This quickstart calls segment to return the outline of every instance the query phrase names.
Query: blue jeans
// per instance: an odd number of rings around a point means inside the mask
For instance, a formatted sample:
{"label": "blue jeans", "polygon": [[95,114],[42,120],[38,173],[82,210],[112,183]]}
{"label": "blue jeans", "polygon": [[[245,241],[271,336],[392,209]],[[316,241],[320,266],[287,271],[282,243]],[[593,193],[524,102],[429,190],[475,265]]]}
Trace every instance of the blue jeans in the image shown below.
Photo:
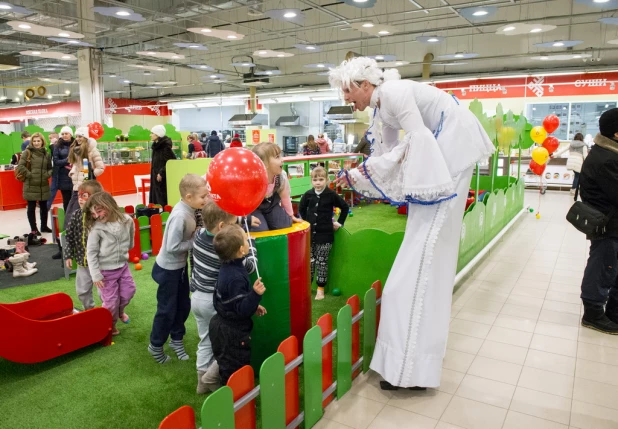
{"label": "blue jeans", "polygon": [[47,203],[47,206],[48,210],[51,210],[53,202],[56,196],[58,191],[58,187],[57,184],[58,180],[57,175],[53,175],[52,178],[50,190],[50,197]]}
{"label": "blue jeans", "polygon": [[186,266],[177,270],[167,270],[162,268],[155,262],[152,273],[152,277],[158,285],[157,294],[157,310],[154,319],[150,339],[151,344],[156,347],[160,347],[164,345],[169,337],[173,340],[182,340],[186,331],[184,324],[188,317],[191,309],[190,292],[188,275]]}
{"label": "blue jeans", "polygon": [[609,297],[618,301],[618,238],[604,238],[606,239],[591,240],[590,251],[588,260],[581,286],[581,296],[582,300],[605,305]]}

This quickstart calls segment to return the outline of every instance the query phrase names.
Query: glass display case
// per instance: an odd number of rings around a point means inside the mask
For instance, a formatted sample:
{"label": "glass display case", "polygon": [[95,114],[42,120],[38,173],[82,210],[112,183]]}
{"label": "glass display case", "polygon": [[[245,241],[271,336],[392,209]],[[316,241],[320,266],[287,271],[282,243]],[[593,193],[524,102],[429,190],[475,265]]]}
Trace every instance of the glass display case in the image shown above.
{"label": "glass display case", "polygon": [[[147,163],[151,162],[151,141],[126,141],[122,142],[98,142],[97,147],[106,165],[121,165]],[[178,159],[182,159],[182,154],[180,141],[173,141],[172,149]]]}

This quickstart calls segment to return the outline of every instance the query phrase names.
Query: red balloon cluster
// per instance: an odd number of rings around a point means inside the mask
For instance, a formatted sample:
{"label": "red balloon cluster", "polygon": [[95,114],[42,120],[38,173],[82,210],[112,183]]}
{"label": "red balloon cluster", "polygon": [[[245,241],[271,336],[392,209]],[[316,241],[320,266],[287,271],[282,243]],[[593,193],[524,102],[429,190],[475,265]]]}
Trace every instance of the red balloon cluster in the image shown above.
{"label": "red balloon cluster", "polygon": [[[540,176],[544,173],[546,167],[548,156],[555,152],[558,148],[560,144],[559,140],[553,136],[547,136],[544,140],[541,146],[548,152],[544,155],[547,159],[542,164],[533,159],[530,162],[529,167],[532,172]],[[555,114],[550,114],[543,119],[543,129],[549,134],[550,134],[557,130],[560,124],[560,120]],[[534,150],[541,149],[538,148]]]}
{"label": "red balloon cluster", "polygon": [[231,148],[218,153],[209,165],[206,178],[211,199],[223,210],[237,216],[245,216],[253,212],[263,200],[267,189],[268,181],[266,169],[261,159],[250,150],[242,148]]}
{"label": "red balloon cluster", "polygon": [[103,126],[100,123],[96,122],[92,122],[94,123],[90,123],[87,125],[89,132],[89,137],[94,139],[97,140],[101,138],[103,136],[104,132]]}

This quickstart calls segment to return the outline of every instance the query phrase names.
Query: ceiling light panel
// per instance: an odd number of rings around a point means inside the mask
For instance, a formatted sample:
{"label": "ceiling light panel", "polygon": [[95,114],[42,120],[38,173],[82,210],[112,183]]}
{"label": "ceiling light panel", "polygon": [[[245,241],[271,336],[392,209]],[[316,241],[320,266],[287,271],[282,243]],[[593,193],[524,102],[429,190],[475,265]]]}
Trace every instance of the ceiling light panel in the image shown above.
{"label": "ceiling light panel", "polygon": [[301,44],[297,44],[293,46],[301,51],[308,52],[319,52],[322,50],[320,46],[315,45]]}
{"label": "ceiling light panel", "polygon": [[467,8],[459,9],[459,13],[462,17],[471,22],[480,22],[485,21],[495,16],[497,12],[498,8],[495,6],[484,6],[482,7],[471,7]]}
{"label": "ceiling light panel", "polygon": [[61,52],[45,51],[24,51],[20,52],[21,55],[32,56],[43,58],[47,58],[60,60],[71,61],[76,61],[77,59],[76,55]]}
{"label": "ceiling light panel", "polygon": [[316,69],[327,69],[334,68],[335,66],[335,64],[327,63],[316,63],[312,64],[308,64],[304,65],[305,68]]}
{"label": "ceiling light panel", "polygon": [[260,71],[254,72],[255,75],[262,76],[271,76],[280,75],[282,74],[281,70],[264,70]]}
{"label": "ceiling light panel", "polygon": [[7,13],[27,15],[31,15],[35,13],[35,12],[29,9],[6,2],[0,2],[0,13]]}
{"label": "ceiling light panel", "polygon": [[195,27],[193,28],[188,28],[187,30],[194,33],[209,37],[217,38],[223,40],[233,41],[238,40],[242,40],[246,35],[238,33],[228,30],[223,30],[215,29],[200,27]]}
{"label": "ceiling light panel", "polygon": [[264,15],[272,19],[285,22],[292,22],[299,25],[303,25],[305,20],[305,14],[299,9],[271,9],[264,12]]}
{"label": "ceiling light panel", "polygon": [[397,60],[395,55],[379,54],[377,55],[369,56],[367,57],[375,60],[379,62],[389,62]]}
{"label": "ceiling light panel", "polygon": [[69,34],[68,38],[77,39],[86,37],[82,34],[61,29],[50,27],[43,26],[28,22],[18,21],[8,21],[6,24],[10,26],[14,30],[19,32],[23,32],[35,35],[47,37],[52,37],[57,36],[61,33]]}
{"label": "ceiling light panel", "polygon": [[466,59],[475,58],[479,56],[479,54],[475,53],[467,53],[457,52],[457,53],[441,55],[437,56],[437,59],[442,60],[462,59]]}
{"label": "ceiling light panel", "polygon": [[508,24],[498,28],[496,31],[496,34],[511,36],[527,34],[536,34],[551,31],[557,28],[555,25],[532,24],[524,23],[515,23],[513,24]]}
{"label": "ceiling light panel", "polygon": [[368,21],[363,21],[359,22],[353,23],[349,26],[354,29],[374,36],[383,36],[390,35],[398,31],[396,27],[384,24],[377,23]]}
{"label": "ceiling light panel", "polygon": [[177,82],[173,81],[160,81],[156,82],[149,82],[146,84],[153,86],[172,86],[177,84]]}
{"label": "ceiling light panel", "polygon": [[347,5],[359,8],[369,8],[373,7],[376,3],[376,0],[343,0],[343,2]]}
{"label": "ceiling light panel", "polygon": [[64,84],[78,84],[78,82],[76,81],[72,81],[59,79],[47,78],[39,78],[39,80],[45,82],[49,83]]}
{"label": "ceiling light panel", "polygon": [[575,2],[581,4],[594,7],[606,9],[614,8],[618,7],[618,0],[575,0]]}
{"label": "ceiling light panel", "polygon": [[282,58],[291,57],[295,55],[292,53],[285,52],[266,49],[260,49],[253,52],[253,55],[258,56],[262,58]]}
{"label": "ceiling light panel", "polygon": [[199,43],[174,43],[175,46],[182,48],[195,50],[208,51],[207,47]]}
{"label": "ceiling light panel", "polygon": [[233,62],[235,63],[230,63],[231,66],[238,67],[255,67],[255,64],[251,62]]}
{"label": "ceiling light panel", "polygon": [[589,54],[562,54],[560,55],[543,55],[539,56],[531,57],[532,60],[543,61],[566,61],[576,59],[590,58],[593,55]]}
{"label": "ceiling light panel", "polygon": [[146,56],[156,58],[162,58],[172,60],[181,60],[185,58],[185,56],[181,54],[179,54],[172,52],[164,52],[144,51],[140,51],[136,52],[137,55]]}
{"label": "ceiling light panel", "polygon": [[141,14],[136,12],[129,8],[119,7],[94,7],[93,10],[97,13],[102,15],[119,19],[134,21],[145,21],[146,19]]}
{"label": "ceiling light panel", "polygon": [[397,61],[390,61],[380,62],[379,61],[378,66],[382,68],[394,68],[404,66],[410,64],[410,62],[408,61],[403,61],[399,60]]}
{"label": "ceiling light panel", "polygon": [[432,35],[428,36],[420,36],[416,37],[416,41],[421,43],[428,44],[438,44],[443,42],[447,38],[439,36]]}
{"label": "ceiling light panel", "polygon": [[168,71],[168,69],[163,67],[147,65],[139,64],[126,64],[127,67],[136,68],[145,70],[158,71]]}
{"label": "ceiling light panel", "polygon": [[189,67],[200,70],[205,71],[212,71],[216,70],[212,67],[207,65],[201,64],[203,65],[197,64],[188,65]]}
{"label": "ceiling light panel", "polygon": [[536,47],[543,48],[566,48],[573,47],[582,43],[584,42],[581,40],[555,40],[557,41],[535,44]]}
{"label": "ceiling light panel", "polygon": [[52,37],[48,37],[47,40],[50,40],[59,43],[63,44],[67,44],[73,46],[96,47],[92,44],[88,43],[81,40],[78,40],[66,38]]}

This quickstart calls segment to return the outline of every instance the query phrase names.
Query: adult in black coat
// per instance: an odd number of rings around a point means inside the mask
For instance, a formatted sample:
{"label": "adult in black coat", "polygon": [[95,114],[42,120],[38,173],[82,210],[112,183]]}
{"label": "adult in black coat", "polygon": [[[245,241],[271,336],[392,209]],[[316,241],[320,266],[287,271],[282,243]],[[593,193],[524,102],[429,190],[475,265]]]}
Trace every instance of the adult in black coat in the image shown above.
{"label": "adult in black coat", "polygon": [[150,191],[149,202],[153,204],[158,204],[164,206],[168,204],[166,182],[166,165],[168,160],[177,159],[172,149],[172,140],[166,135],[166,131],[163,125],[157,125],[152,128],[150,137],[153,141],[152,145],[151,174]]}
{"label": "adult in black coat", "polygon": [[208,139],[208,143],[207,154],[209,158],[213,158],[215,156],[221,151],[225,149],[225,147],[223,143],[217,135],[217,131],[213,130],[210,137]]}
{"label": "adult in black coat", "polygon": [[589,257],[581,286],[581,296],[584,307],[584,314],[582,318],[582,325],[605,333],[618,334],[618,166],[618,107],[603,113],[599,120],[600,133],[595,137],[594,144],[582,166],[579,185],[582,202],[594,208],[610,217],[604,234],[586,237],[591,241]]}
{"label": "adult in black coat", "polygon": [[[70,147],[74,140],[72,128],[66,126],[61,129],[60,135],[53,147],[52,156],[53,154],[53,175],[52,180],[56,181],[56,189],[61,192],[63,200],[63,207],[66,213],[67,208],[72,196],[73,184],[71,177],[69,177],[70,167],[68,159],[69,151]],[[49,209],[51,209],[53,199],[56,195],[53,195],[48,202]]]}

